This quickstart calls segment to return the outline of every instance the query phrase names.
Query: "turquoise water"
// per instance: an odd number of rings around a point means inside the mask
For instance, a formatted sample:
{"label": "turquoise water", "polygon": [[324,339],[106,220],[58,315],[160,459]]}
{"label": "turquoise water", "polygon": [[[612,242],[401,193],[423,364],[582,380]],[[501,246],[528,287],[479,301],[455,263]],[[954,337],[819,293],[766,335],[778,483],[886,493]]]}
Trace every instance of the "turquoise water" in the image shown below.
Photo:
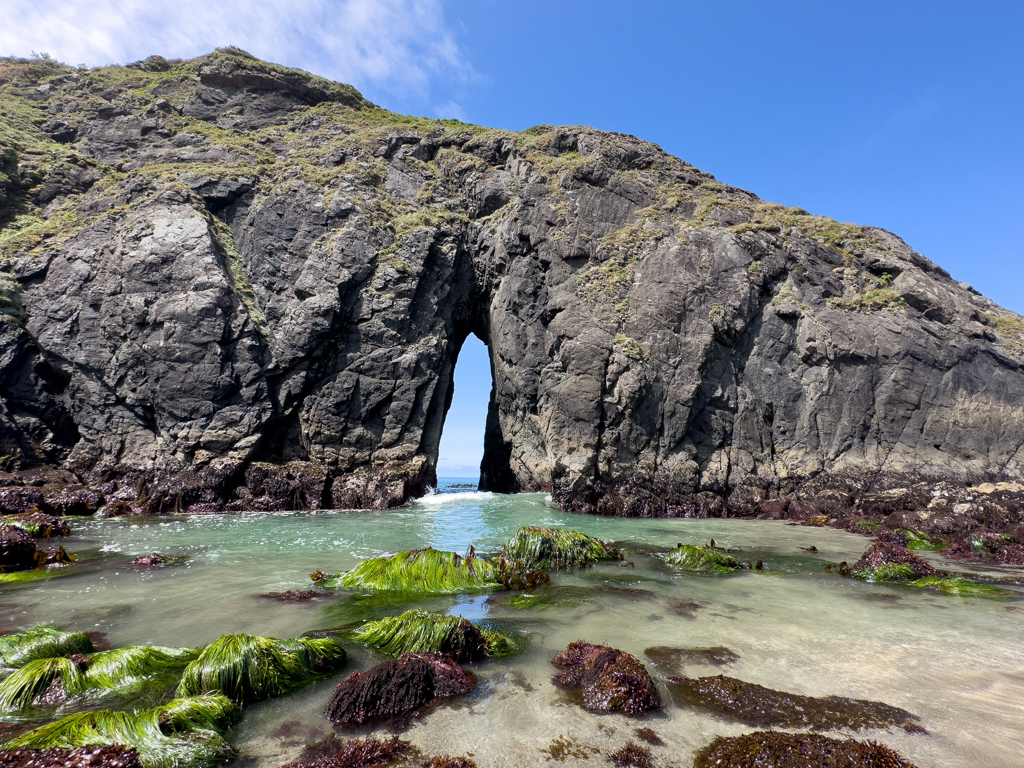
{"label": "turquoise water", "polygon": [[[836,694],[883,701],[918,714],[931,736],[882,731],[859,734],[887,743],[920,767],[1020,767],[1024,744],[1020,718],[1024,712],[1024,602],[955,597],[852,581],[824,571],[826,562],[857,559],[870,542],[862,536],[777,522],[705,520],[631,520],[570,515],[557,510],[542,493],[507,496],[465,491],[431,496],[398,510],[80,521],[65,546],[82,560],[64,577],[34,584],[0,586],[0,628],[11,630],[46,620],[71,629],[105,631],[113,644],[202,645],[225,633],[244,632],[286,637],[418,606],[493,622],[525,636],[529,648],[519,656],[472,665],[482,681],[477,692],[415,720],[401,735],[428,753],[472,754],[480,767],[550,765],[543,749],[560,737],[594,749],[589,760],[568,758],[568,764],[608,765],[606,755],[624,745],[638,725],[652,727],[667,744],[652,751],[657,765],[689,766],[692,752],[718,735],[736,735],[751,729],[666,702],[666,709],[639,719],[587,713],[568,701],[551,683],[551,657],[577,639],[614,646],[641,657],[648,646],[725,646],[740,656],[730,667],[686,667],[687,675],[724,674],[779,689],[810,695]],[[555,575],[549,589],[570,601],[546,611],[515,610],[502,604],[507,594],[439,598],[404,604],[367,605],[342,592],[304,604],[279,603],[260,594],[310,588],[310,572],[341,573],[366,558],[426,546],[463,552],[472,544],[479,553],[496,552],[521,525],[568,526],[619,544],[635,567],[606,564],[588,570]],[[321,712],[340,675],[290,696],[251,706],[232,739],[242,751],[241,765],[271,768],[293,760],[303,745],[330,732]],[[769,572],[713,577],[673,573],[656,555],[680,542],[703,543],[712,538],[745,560],[763,560]],[[188,564],[143,572],[125,565],[130,558],[150,552],[187,555]],[[347,673],[373,665],[374,657],[352,645]],[[684,671],[652,669],[657,675]]]}

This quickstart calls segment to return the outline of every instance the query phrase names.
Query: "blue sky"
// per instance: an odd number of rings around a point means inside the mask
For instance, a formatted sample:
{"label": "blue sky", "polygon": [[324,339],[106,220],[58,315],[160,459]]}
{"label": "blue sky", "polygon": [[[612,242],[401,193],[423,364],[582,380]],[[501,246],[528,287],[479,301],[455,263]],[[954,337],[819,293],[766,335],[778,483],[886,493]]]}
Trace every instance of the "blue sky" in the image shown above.
{"label": "blue sky", "polygon": [[[0,53],[46,52],[71,64],[125,63],[155,53],[170,57],[191,57],[221,45],[235,44],[259,56],[354,84],[370,99],[393,110],[516,129],[543,123],[588,125],[638,135],[725,181],[771,200],[847,221],[887,228],[964,281],[1013,311],[1024,312],[1024,239],[1019,231],[1024,212],[1024,4],[1011,2],[932,2],[889,0],[669,2],[437,0],[178,0],[172,4],[141,0],[5,0]],[[484,428],[477,403],[462,404],[468,394],[485,401],[490,385],[485,356],[465,353],[456,372],[456,398],[446,429],[441,458],[457,432],[459,451],[448,449],[452,463]]]}

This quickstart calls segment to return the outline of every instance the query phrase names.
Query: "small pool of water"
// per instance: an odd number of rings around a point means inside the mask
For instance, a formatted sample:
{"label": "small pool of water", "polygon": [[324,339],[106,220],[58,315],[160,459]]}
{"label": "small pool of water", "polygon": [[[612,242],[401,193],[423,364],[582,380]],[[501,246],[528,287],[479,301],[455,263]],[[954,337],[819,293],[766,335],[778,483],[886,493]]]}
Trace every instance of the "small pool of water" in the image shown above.
{"label": "small pool of water", "polygon": [[[871,541],[845,532],[770,522],[714,520],[638,520],[569,515],[558,510],[541,494],[503,496],[464,489],[458,493],[433,495],[399,510],[77,521],[65,546],[81,558],[68,576],[34,584],[0,586],[0,628],[11,630],[46,621],[74,630],[107,632],[111,644],[202,645],[225,633],[243,632],[284,637],[422,606],[497,623],[528,638],[527,651],[515,657],[472,665],[482,683],[475,693],[415,720],[401,734],[427,753],[471,754],[480,767],[551,765],[544,749],[559,737],[591,748],[589,759],[567,758],[566,764],[601,765],[643,725],[652,728],[667,744],[652,751],[657,765],[690,766],[693,751],[720,735],[737,735],[753,729],[673,705],[663,690],[664,710],[641,718],[591,714],[570,703],[551,683],[551,658],[575,639],[610,645],[645,659],[644,649],[654,646],[725,646],[740,657],[730,667],[686,667],[689,676],[723,674],[778,689],[810,695],[834,694],[882,701],[916,713],[931,736],[879,731],[851,735],[882,740],[921,768],[1017,768],[1024,753],[1024,602],[954,597],[845,579],[824,571],[827,562],[855,561]],[[427,546],[464,553],[471,544],[479,554],[494,553],[523,525],[570,527],[618,544],[634,567],[611,564],[554,576],[550,590],[565,599],[546,610],[517,610],[503,604],[507,594],[434,598],[415,602],[361,601],[343,592],[302,604],[280,603],[261,594],[311,588],[310,572],[344,572],[365,558]],[[233,737],[246,767],[275,768],[295,758],[302,746],[331,732],[321,712],[341,674],[286,697],[251,706]],[[762,560],[769,572],[720,577],[679,574],[664,566],[657,554],[681,542],[701,544],[712,538],[744,560]],[[187,555],[188,564],[143,572],[125,565],[132,557],[151,552]],[[348,646],[352,657],[343,674],[374,665],[376,659],[356,646]]]}

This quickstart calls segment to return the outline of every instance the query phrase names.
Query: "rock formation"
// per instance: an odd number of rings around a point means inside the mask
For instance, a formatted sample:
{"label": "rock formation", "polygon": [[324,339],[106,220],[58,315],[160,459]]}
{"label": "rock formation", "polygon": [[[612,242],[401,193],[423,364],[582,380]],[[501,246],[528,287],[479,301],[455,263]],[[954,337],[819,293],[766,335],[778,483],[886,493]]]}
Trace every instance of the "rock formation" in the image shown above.
{"label": "rock formation", "polygon": [[748,514],[763,501],[808,486],[892,487],[917,478],[974,482],[1020,478],[1024,472],[1024,320],[981,296],[886,231],[841,223],[759,200],[634,137],[582,128],[539,126],[520,133],[397,115],[366,102],[354,89],[225,49],[190,61],[147,60],[123,67],[77,70],[47,60],[0,59],[0,467],[13,502],[47,509],[46,494],[93,494],[136,511],[395,506],[434,482],[438,448],[460,347],[471,332],[489,346],[494,382],[486,430],[482,485],[497,491],[547,490],[568,509],[633,515]]}

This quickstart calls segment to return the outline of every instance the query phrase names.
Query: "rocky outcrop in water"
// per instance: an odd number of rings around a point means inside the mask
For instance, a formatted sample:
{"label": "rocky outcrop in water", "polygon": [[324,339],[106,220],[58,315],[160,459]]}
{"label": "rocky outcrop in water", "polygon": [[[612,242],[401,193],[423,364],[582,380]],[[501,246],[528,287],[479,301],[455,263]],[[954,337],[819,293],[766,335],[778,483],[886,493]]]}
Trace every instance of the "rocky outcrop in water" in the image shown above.
{"label": "rocky outcrop in water", "polygon": [[[498,491],[547,490],[569,510],[630,515],[757,514],[763,503],[826,491],[883,490],[933,478],[965,483],[1020,478],[1024,469],[1024,319],[998,307],[884,230],[844,224],[772,203],[727,185],[637,138],[584,128],[541,126],[519,133],[396,115],[370,104],[351,88],[226,49],[191,61],[151,59],[127,66],[80,71],[46,60],[0,59],[0,467],[5,509],[84,512],[105,504],[137,512],[394,506],[431,485],[458,352],[470,332],[488,343],[494,375],[481,484]],[[23,475],[36,466],[53,472],[38,485]]]}

